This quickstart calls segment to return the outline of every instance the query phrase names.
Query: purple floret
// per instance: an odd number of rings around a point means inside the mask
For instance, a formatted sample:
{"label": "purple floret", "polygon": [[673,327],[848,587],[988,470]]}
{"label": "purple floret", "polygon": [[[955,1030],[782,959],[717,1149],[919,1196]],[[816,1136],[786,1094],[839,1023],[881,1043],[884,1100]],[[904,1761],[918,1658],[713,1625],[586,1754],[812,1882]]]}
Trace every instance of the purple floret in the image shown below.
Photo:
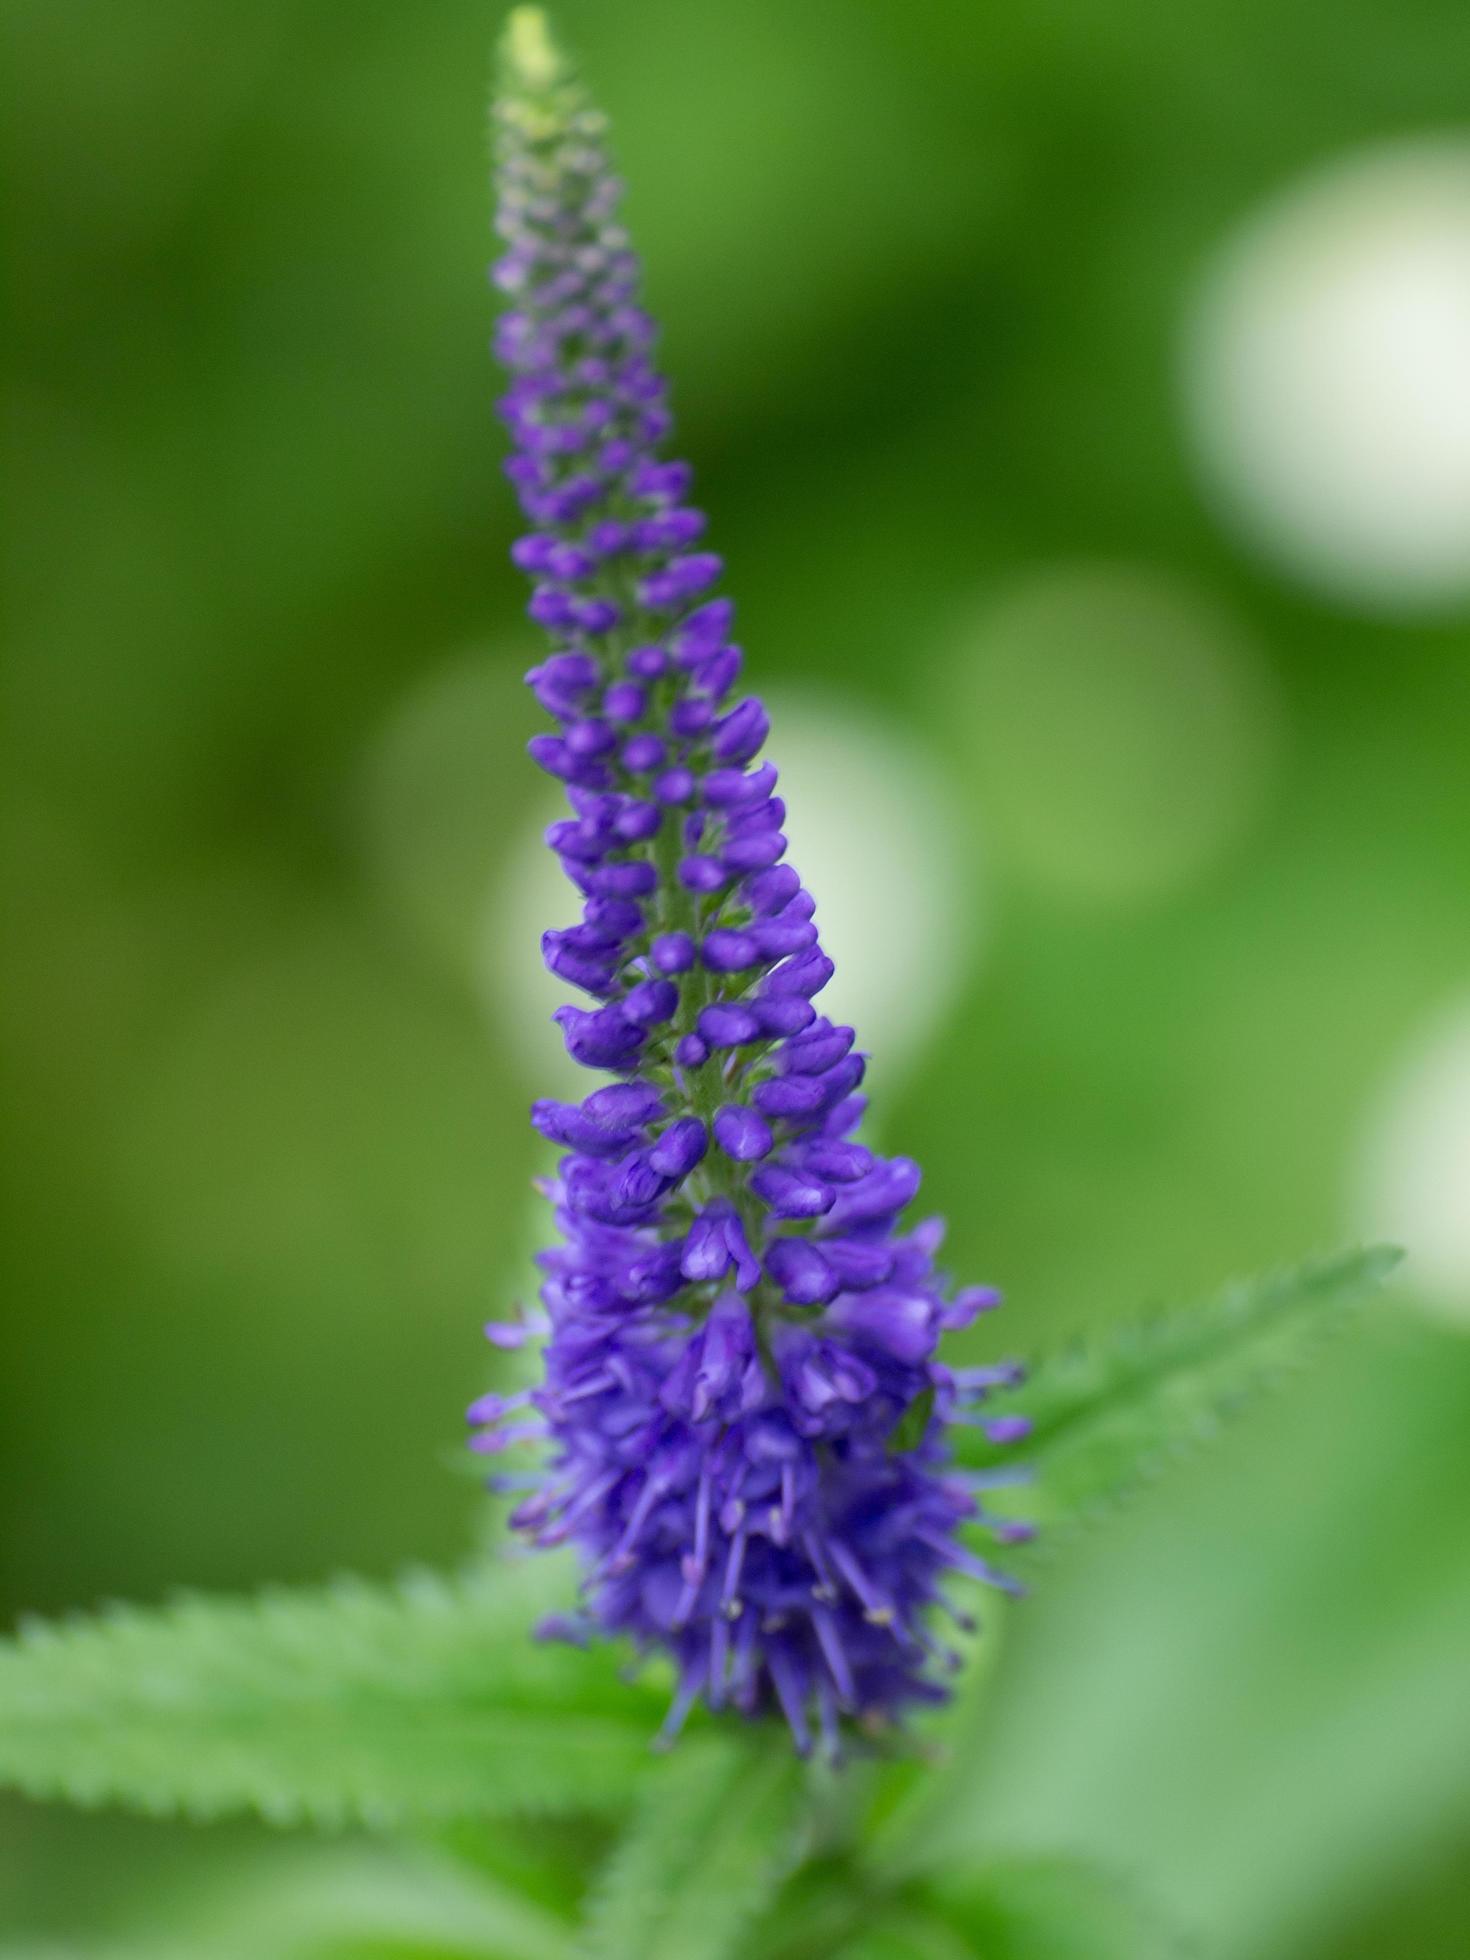
{"label": "purple floret", "polygon": [[[547,49],[516,65],[500,116],[498,287],[510,298],[495,341],[512,381],[499,406],[515,447],[508,472],[533,527],[511,553],[533,582],[530,615],[550,632],[554,650],[527,678],[558,730],[533,739],[532,757],[565,785],[570,811],[547,838],[585,903],[580,921],[544,935],[546,965],[582,995],[556,1015],[574,1060],[615,1077],[578,1103],[537,1102],[532,1120],[564,1152],[549,1186],[559,1240],[540,1256],[542,1319],[490,1332],[501,1346],[543,1335],[544,1381],[527,1395],[482,1397],[470,1412],[481,1451],[538,1443],[546,1461],[512,1519],[538,1545],[574,1544],[583,1562],[584,1613],[576,1622],[672,1655],[680,1683],[665,1731],[674,1735],[694,1701],[783,1716],[803,1752],[818,1734],[835,1751],[845,1718],[880,1724],[943,1695],[947,1655],[929,1627],[955,1574],[1010,1585],[961,1543],[961,1526],[1019,1543],[1025,1530],[982,1511],[980,1485],[952,1471],[946,1437],[952,1420],[976,1421],[996,1445],[1021,1440],[1023,1420],[972,1411],[1018,1376],[1013,1366],[952,1371],[936,1359],[940,1334],[996,1303],[991,1289],[954,1290],[935,1266],[939,1223],[903,1224],[920,1179],[912,1161],[880,1158],[859,1141],[865,1056],[816,1003],[833,972],[786,844],[775,768],[758,760],[769,726],[760,701],[733,694],[741,662],[718,556],[697,546],[707,522],[688,502],[690,470],[660,455],[670,424],[605,151],[602,122]],[[495,1481],[523,1490],[525,1471]]]}

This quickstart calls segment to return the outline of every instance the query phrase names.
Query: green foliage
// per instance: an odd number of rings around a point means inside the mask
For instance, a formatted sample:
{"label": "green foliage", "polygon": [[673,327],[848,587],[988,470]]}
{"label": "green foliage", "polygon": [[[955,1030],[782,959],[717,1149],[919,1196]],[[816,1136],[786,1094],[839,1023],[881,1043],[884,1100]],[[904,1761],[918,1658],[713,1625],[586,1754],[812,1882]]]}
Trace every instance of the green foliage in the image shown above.
{"label": "green foliage", "polygon": [[1150,1904],[1132,1886],[1090,1864],[1070,1859],[1015,1857],[950,1870],[931,1879],[906,1880],[883,1875],[870,1858],[840,1860],[811,1870],[788,1890],[747,1951],[763,1960],[806,1960],[818,1953],[836,1960],[1177,1960],[1180,1944]]}
{"label": "green foliage", "polygon": [[809,1960],[814,1954],[849,1960],[975,1960],[974,1949],[920,1890],[881,1883],[867,1862],[841,1858],[808,1869],[783,1894],[777,1910],[764,1918],[748,1951],[762,1960]]}
{"label": "green foliage", "polygon": [[[822,1951],[861,1960],[1153,1960],[1174,1950],[1130,1894],[1087,1869],[1051,1860],[936,1871],[937,1825],[980,1738],[985,1669],[970,1669],[966,1693],[938,1730],[951,1743],[944,1766],[899,1761],[823,1781],[794,1758],[784,1733],[735,1725],[695,1731],[661,1764],[648,1749],[663,1701],[619,1678],[616,1654],[532,1641],[533,1619],[575,1586],[565,1560],[491,1561],[457,1579],[420,1575],[383,1587],[356,1581],[238,1601],[187,1599],[155,1611],[115,1607],[92,1619],[29,1627],[0,1649],[0,1780],[33,1794],[203,1816],[249,1809],[274,1822],[401,1827],[500,1818],[505,1841],[482,1845],[456,1890],[436,1879],[420,1915],[421,1877],[354,1920],[353,1946],[337,1945],[341,1890],[313,1893],[271,1935],[275,1951],[546,1955],[565,1953],[570,1932],[539,1896],[544,1876],[516,1848],[517,1817],[558,1811],[632,1815],[590,1895],[583,1951],[589,1960],[721,1960]],[[1378,1250],[1314,1264],[1074,1345],[1003,1400],[1034,1423],[1023,1454],[1038,1472],[1037,1506],[1046,1524],[1076,1524],[1195,1442],[1297,1364],[1392,1267],[1396,1255]],[[964,1458],[982,1466],[1011,1457],[963,1430]]]}
{"label": "green foliage", "polygon": [[[333,1847],[307,1856],[271,1856],[199,1892],[152,1904],[146,1944],[133,1937],[86,1948],[87,1960],[573,1960],[573,1930],[563,1917],[517,1895],[514,1890],[438,1856],[376,1844]],[[0,1960],[78,1960],[78,1949],[3,1945]]]}
{"label": "green foliage", "polygon": [[1284,1273],[1231,1287],[1203,1305],[1165,1311],[1085,1337],[1043,1362],[998,1406],[1030,1416],[1033,1432],[1021,1448],[997,1449],[977,1430],[956,1430],[956,1456],[973,1468],[1025,1462],[1037,1477],[1025,1508],[1043,1527],[1045,1544],[1123,1499],[1178,1456],[1208,1440],[1232,1417],[1311,1359],[1323,1342],[1398,1263],[1398,1252],[1379,1247],[1305,1264]]}
{"label": "green foliage", "polygon": [[322,1590],[268,1593],[244,1602],[189,1598],[155,1611],[116,1607],[93,1619],[29,1627],[0,1650],[0,1780],[36,1796],[203,1816],[250,1810],[273,1822],[389,1827],[419,1820],[526,1811],[617,1808],[629,1799],[650,1766],[648,1746],[658,1703],[614,1679],[614,1658],[532,1641],[530,1624],[549,1593],[572,1582],[555,1561],[496,1565],[462,1579],[418,1575],[385,1587],[345,1580]]}
{"label": "green foliage", "polygon": [[[693,1740],[651,1777],[648,1744],[659,1706],[649,1694],[617,1680],[614,1655],[538,1643],[527,1636],[538,1610],[572,1590],[572,1574],[556,1560],[495,1563],[465,1578],[414,1577],[389,1587],[355,1582],[237,1602],[189,1598],[154,1612],[115,1607],[95,1619],[28,1628],[0,1650],[0,1780],[34,1795],[200,1815],[250,1809],[275,1822],[375,1825],[554,1810],[615,1810],[642,1793],[636,1826],[611,1863],[597,1896],[594,1951],[604,1960],[626,1953],[725,1953],[776,1878],[789,1843],[800,1779],[784,1750],[737,1734]],[[1043,1366],[1013,1399],[1035,1423],[1029,1445],[1044,1522],[1076,1522],[1215,1426],[1312,1349],[1312,1343],[1393,1266],[1394,1254],[1367,1251],[1231,1291],[1199,1310],[1170,1313],[1081,1343]],[[999,1455],[961,1431],[971,1461]],[[893,1842],[913,1836],[896,1817]]]}
{"label": "green foliage", "polygon": [[835,1960],[977,1960],[977,1951],[958,1929],[925,1902],[905,1901],[878,1905],[862,1929],[838,1947],[829,1949]]}
{"label": "green foliage", "polygon": [[783,1734],[754,1740],[744,1737],[703,1738],[683,1745],[645,1789],[633,1823],[612,1858],[595,1893],[588,1926],[588,1952],[593,1960],[718,1960],[741,1951],[745,1931],[773,1893],[796,1856],[797,1819],[806,1777]]}
{"label": "green foliage", "polygon": [[966,1951],[994,1960],[1170,1960],[1181,1952],[1179,1941],[1136,1890],[1115,1875],[1080,1862],[1055,1858],[1010,1859],[946,1881],[936,1888],[936,1906],[967,1941]]}
{"label": "green foliage", "polygon": [[566,1921],[510,1889],[444,1859],[378,1848],[338,1850],[295,1871],[267,1867],[244,1886],[231,1886],[213,1900],[206,1918],[180,1934],[179,1952],[193,1960],[302,1960],[449,1960],[572,1960],[572,1933]]}
{"label": "green foliage", "polygon": [[[1321,1342],[1393,1268],[1397,1253],[1372,1250],[1305,1264],[1289,1272],[1228,1289],[1202,1306],[1171,1310],[1085,1338],[1035,1368],[1025,1385],[1004,1397],[1004,1408],[1028,1414],[1035,1427],[1023,1448],[996,1449],[976,1430],[955,1431],[956,1453],[975,1466],[1026,1461],[1035,1470],[1035,1487],[1005,1496],[1007,1511],[1025,1509],[1043,1525],[1042,1551],[1066,1539],[1191,1448],[1201,1446],[1230,1417],[1316,1352]],[[992,1611],[977,1654],[971,1655],[957,1699],[935,1729],[943,1760],[897,1784],[876,1816],[868,1854],[874,1867],[896,1881],[932,1871],[936,1847],[954,1843],[949,1825],[988,1741],[985,1672],[994,1664],[999,1615]],[[1007,1548],[1006,1566],[1022,1563],[1022,1547]]]}

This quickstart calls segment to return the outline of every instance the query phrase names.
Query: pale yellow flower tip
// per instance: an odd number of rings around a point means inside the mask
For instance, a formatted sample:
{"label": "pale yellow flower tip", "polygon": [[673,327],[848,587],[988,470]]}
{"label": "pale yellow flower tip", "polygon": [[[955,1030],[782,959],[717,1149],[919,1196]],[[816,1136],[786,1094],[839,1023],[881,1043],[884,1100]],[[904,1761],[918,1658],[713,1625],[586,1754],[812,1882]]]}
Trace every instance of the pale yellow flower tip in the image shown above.
{"label": "pale yellow flower tip", "polygon": [[534,6],[517,6],[508,16],[504,38],[504,55],[509,74],[528,90],[543,90],[552,86],[560,77],[562,70],[561,58],[551,36],[544,10]]}

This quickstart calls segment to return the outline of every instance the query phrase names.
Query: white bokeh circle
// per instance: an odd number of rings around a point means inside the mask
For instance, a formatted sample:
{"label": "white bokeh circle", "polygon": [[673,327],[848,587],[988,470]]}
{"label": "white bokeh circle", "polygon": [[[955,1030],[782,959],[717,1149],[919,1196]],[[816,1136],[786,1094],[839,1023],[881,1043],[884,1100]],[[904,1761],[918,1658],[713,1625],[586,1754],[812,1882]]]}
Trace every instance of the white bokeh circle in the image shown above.
{"label": "white bokeh circle", "polygon": [[1187,320],[1184,359],[1186,411],[1204,483],[1231,523],[1284,569],[1344,603],[1377,612],[1438,612],[1470,605],[1470,136],[1417,139],[1351,154],[1287,189],[1229,239],[1207,271]]}
{"label": "white bokeh circle", "polygon": [[1352,1223],[1363,1238],[1400,1244],[1407,1251],[1406,1290],[1445,1317],[1470,1330],[1470,1000],[1469,995],[1414,1039],[1394,1066],[1373,1105],[1353,1176]]}

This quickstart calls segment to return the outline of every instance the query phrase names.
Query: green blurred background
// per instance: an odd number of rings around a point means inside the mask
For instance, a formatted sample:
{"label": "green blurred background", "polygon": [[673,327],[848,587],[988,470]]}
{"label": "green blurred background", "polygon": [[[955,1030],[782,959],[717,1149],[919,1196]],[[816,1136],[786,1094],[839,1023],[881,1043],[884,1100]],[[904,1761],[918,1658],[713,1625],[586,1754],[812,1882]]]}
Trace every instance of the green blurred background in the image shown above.
{"label": "green blurred background", "polygon": [[[1087,1851],[1133,1874],[1221,1956],[1333,1960],[1470,1951],[1470,173],[1461,6],[1244,0],[1000,8],[956,0],[566,0],[556,17],[612,115],[682,428],[738,599],[752,678],[790,706],[791,773],[827,783],[793,819],[844,900],[833,938],[880,975],[868,1024],[884,1139],[923,1158],[958,1271],[1005,1284],[1015,1349],[1362,1233],[1404,1232],[1421,1258],[1370,1330],[1067,1562],[1014,1626],[983,1770],[952,1820],[956,1848]],[[0,1381],[0,1608],[14,1612],[455,1558],[473,1532],[479,1499],[443,1462],[524,1242],[538,1043],[531,846],[546,794],[522,750],[536,724],[490,365],[483,88],[497,12],[476,4],[6,0],[15,266],[10,405],[6,1223],[9,1358]],[[282,1850],[263,1833],[74,1817],[0,1807],[0,1928],[61,1939],[162,1923],[179,1891]]]}

